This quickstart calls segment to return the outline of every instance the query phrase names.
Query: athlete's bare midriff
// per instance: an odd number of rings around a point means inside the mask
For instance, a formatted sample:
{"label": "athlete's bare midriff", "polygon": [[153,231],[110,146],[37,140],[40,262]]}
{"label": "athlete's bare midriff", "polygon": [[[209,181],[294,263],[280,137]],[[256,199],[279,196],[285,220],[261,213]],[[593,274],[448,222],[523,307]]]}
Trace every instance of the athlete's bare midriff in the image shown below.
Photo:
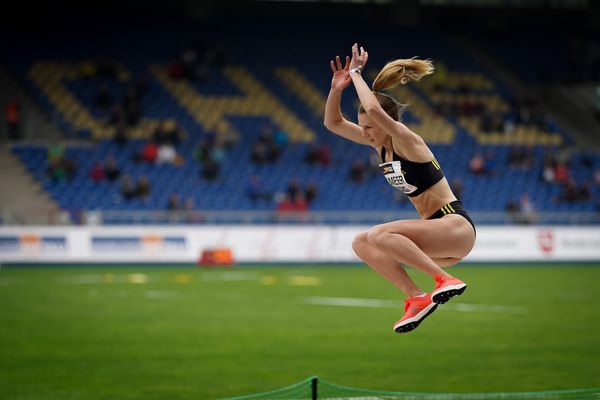
{"label": "athlete's bare midriff", "polygon": [[450,188],[446,178],[444,178],[428,189],[419,195],[414,197],[409,197],[409,199],[416,209],[421,218],[426,219],[432,215],[444,205],[457,200]]}

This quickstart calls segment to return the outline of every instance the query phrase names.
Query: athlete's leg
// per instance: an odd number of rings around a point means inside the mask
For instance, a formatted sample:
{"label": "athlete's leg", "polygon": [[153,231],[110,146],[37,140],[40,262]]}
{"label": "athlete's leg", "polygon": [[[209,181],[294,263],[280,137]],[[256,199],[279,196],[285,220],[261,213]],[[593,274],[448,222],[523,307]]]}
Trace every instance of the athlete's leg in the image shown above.
{"label": "athlete's leg", "polygon": [[446,258],[432,258],[432,259],[436,264],[442,268],[447,268],[457,264],[463,259],[461,258],[457,258],[450,257]]}
{"label": "athlete's leg", "polygon": [[433,259],[439,261],[446,258],[461,259],[468,254],[474,245],[475,235],[471,225],[462,217],[458,215],[448,215],[441,219],[427,220],[411,220],[397,221],[375,226],[369,232],[367,236],[369,243],[396,261],[419,269],[432,276],[439,275],[447,277],[452,276],[444,271]]}
{"label": "athlete's leg", "polygon": [[401,290],[410,297],[419,295],[424,292],[418,287],[399,263],[368,243],[367,232],[363,232],[356,235],[352,243],[352,247],[356,254],[370,267]]}

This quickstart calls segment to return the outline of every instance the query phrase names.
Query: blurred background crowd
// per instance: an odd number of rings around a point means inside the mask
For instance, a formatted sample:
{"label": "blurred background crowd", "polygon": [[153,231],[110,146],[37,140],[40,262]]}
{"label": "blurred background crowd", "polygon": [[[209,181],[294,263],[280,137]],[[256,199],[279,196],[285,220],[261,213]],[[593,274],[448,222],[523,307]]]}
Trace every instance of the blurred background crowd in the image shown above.
{"label": "blurred background crowd", "polygon": [[[327,132],[321,121],[331,73],[328,63],[335,55],[346,55],[356,40],[369,50],[368,80],[389,60],[416,56],[433,59],[437,73],[418,84],[392,90],[392,94],[409,105],[403,121],[424,137],[435,153],[453,189],[479,223],[573,223],[600,221],[600,7],[594,1],[410,1],[308,2],[225,1],[191,2],[101,2],[43,5],[34,13],[21,9],[2,28],[0,68],[2,202],[2,223],[78,223],[327,222],[372,222],[394,215],[415,213],[406,198],[391,190],[377,172],[378,155]],[[356,95],[350,87],[344,96],[343,111],[347,118],[356,120]]]}

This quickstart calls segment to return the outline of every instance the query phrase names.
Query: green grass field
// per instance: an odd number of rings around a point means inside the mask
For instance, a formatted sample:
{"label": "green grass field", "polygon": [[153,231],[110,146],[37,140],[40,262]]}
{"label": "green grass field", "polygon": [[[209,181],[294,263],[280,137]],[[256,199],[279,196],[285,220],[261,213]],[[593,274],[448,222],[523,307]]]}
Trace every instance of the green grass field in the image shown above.
{"label": "green grass field", "polygon": [[[392,324],[402,316],[402,294],[368,268],[356,266],[258,267],[245,266],[212,270],[178,267],[53,267],[0,269],[0,399],[213,399],[265,391],[295,383],[314,374],[341,385],[395,391],[428,392],[473,392],[528,391],[600,387],[600,266],[503,266],[469,265],[454,268],[452,272],[470,285],[464,295],[442,306],[414,332],[400,336],[392,331]],[[418,272],[411,275],[429,291],[434,282]]]}

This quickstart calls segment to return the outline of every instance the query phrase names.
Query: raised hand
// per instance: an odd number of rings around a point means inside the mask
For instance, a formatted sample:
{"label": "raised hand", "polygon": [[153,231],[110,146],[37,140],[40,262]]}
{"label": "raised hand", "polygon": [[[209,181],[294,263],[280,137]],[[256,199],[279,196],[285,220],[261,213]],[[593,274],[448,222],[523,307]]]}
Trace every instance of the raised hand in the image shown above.
{"label": "raised hand", "polygon": [[360,49],[356,42],[352,47],[352,58],[350,62],[349,72],[357,71],[361,72],[363,71],[368,59],[368,54],[361,45]]}
{"label": "raised hand", "polygon": [[351,79],[349,73],[350,57],[346,56],[345,60],[345,64],[346,65],[342,66],[339,54],[335,59],[330,61],[331,71],[332,69],[333,75],[331,85],[331,89],[336,90],[342,91],[351,84]]}

